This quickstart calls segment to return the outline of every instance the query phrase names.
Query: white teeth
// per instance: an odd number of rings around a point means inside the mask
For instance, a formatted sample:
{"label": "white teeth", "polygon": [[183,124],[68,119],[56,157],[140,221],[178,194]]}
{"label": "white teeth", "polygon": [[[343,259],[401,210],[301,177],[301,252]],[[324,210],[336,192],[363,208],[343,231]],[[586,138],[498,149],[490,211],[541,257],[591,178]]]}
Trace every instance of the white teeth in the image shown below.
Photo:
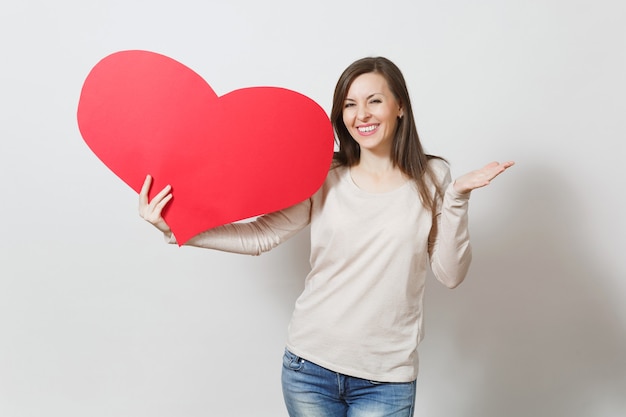
{"label": "white teeth", "polygon": [[374,130],[377,128],[377,125],[369,125],[371,126],[364,127],[360,127],[357,129],[361,132],[365,132],[364,133],[373,131]]}

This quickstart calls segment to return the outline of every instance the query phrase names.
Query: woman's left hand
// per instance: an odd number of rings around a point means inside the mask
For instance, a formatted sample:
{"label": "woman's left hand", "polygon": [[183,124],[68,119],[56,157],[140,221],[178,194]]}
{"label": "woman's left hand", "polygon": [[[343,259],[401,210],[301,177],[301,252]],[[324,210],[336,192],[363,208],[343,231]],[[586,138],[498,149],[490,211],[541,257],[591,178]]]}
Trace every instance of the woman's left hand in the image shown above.
{"label": "woman's left hand", "polygon": [[496,162],[492,162],[477,170],[472,171],[456,179],[453,186],[455,191],[462,194],[471,192],[472,190],[486,186],[496,177],[510,167],[514,165],[514,161],[509,161],[502,163]]}

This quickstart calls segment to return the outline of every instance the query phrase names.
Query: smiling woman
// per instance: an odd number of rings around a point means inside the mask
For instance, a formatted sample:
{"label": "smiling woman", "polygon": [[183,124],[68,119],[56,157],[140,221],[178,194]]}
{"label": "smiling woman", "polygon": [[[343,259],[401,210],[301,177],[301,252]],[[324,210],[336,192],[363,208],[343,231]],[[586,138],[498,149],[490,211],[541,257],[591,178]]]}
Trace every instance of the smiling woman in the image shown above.
{"label": "smiling woman", "polygon": [[401,118],[403,114],[401,105],[390,90],[383,76],[376,73],[366,73],[356,78],[351,85],[346,98],[343,113],[343,121],[349,132],[362,149],[367,149],[371,152],[381,153],[387,157],[390,153],[391,147],[397,124],[397,120]]}
{"label": "smiling woman", "polygon": [[[362,155],[369,153],[382,156],[382,160],[388,160],[392,147],[399,120],[403,115],[402,107],[395,95],[391,92],[384,77],[377,73],[366,73],[357,77],[352,83],[347,94],[343,111],[343,122],[351,136],[358,145]],[[361,162],[351,169],[351,177],[359,187],[367,191],[378,192],[389,191],[401,186],[408,179],[400,169],[390,169],[378,171],[366,167],[365,159],[361,158]]]}
{"label": "smiling woman", "polygon": [[[290,323],[282,376],[283,393],[290,416],[385,416],[408,417],[413,415],[418,368],[417,347],[423,336],[422,317],[424,288],[428,267],[445,286],[454,288],[464,280],[471,260],[467,213],[470,191],[486,185],[514,163],[492,163],[452,181],[444,159],[424,154],[419,140],[404,78],[395,64],[384,58],[365,58],[350,65],[341,76],[335,90],[331,118],[339,143],[339,150],[323,185],[312,197],[287,209],[262,216],[251,222],[229,224],[203,232],[187,241],[186,245],[257,255],[279,245],[309,224],[311,228],[311,270],[305,280],[305,288],[298,300]],[[165,234],[170,244],[177,241],[161,214],[172,197],[172,190],[167,186],[150,201],[148,195],[152,178],[147,177],[139,198],[140,214]]]}

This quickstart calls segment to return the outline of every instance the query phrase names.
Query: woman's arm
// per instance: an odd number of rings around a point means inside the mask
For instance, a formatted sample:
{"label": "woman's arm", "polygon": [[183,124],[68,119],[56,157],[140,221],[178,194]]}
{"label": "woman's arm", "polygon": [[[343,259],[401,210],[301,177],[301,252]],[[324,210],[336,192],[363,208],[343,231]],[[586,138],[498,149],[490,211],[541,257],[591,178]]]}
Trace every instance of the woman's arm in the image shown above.
{"label": "woman's arm", "polygon": [[449,288],[455,288],[464,280],[470,265],[472,256],[468,226],[468,214],[469,194],[460,194],[455,190],[451,181],[450,174],[446,166],[446,172],[442,183],[445,190],[443,201],[439,202],[437,212],[433,219],[433,222],[429,237],[428,246],[431,268],[436,278]]}
{"label": "woman's arm", "polygon": [[446,189],[443,200],[433,220],[433,224],[429,238],[429,253],[433,272],[437,279],[449,288],[455,288],[463,281],[468,272],[472,256],[468,226],[468,208],[470,194],[472,190],[486,186],[497,176],[513,165],[512,160],[504,163],[493,162],[480,169],[465,174],[451,184],[449,168],[444,173],[442,183]]}
{"label": "woman's arm", "polygon": [[[227,224],[202,232],[189,240],[183,245],[212,249],[241,254],[259,255],[270,250],[290,238],[309,224],[310,220],[310,199],[285,209],[261,216],[252,221]],[[176,243],[175,236],[171,236],[168,243]]]}
{"label": "woman's arm", "polygon": [[[205,231],[185,242],[185,246],[193,246],[243,254],[257,255],[270,250],[286,240],[308,225],[310,220],[310,200],[306,200],[283,210],[261,216],[253,221],[229,224]],[[148,174],[139,195],[139,213],[142,218],[153,225],[164,234],[167,243],[177,243],[174,235],[162,216],[162,211],[172,198],[171,189],[169,185],[162,190],[149,202],[148,193],[151,185],[152,179]]]}

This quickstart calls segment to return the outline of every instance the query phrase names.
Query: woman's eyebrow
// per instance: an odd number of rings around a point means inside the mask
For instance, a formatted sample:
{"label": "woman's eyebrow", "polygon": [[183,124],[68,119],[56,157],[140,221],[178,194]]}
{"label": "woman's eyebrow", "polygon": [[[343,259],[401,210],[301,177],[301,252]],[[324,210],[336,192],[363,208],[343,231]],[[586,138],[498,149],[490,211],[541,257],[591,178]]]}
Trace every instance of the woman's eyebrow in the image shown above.
{"label": "woman's eyebrow", "polygon": [[[373,93],[367,96],[366,99],[370,99],[375,96],[378,95],[383,95],[384,97],[384,94],[379,92],[375,92],[377,93]],[[346,97],[345,101],[356,101],[356,100],[349,97]]]}

